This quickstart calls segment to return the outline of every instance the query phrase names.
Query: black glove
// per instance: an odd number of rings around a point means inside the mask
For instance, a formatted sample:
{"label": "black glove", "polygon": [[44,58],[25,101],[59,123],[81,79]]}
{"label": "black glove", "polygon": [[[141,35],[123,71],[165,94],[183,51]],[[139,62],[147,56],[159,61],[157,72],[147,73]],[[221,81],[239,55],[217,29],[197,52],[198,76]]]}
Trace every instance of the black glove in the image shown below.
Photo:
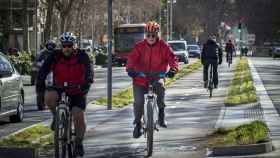
{"label": "black glove", "polygon": [[175,76],[176,72],[174,69],[170,69],[166,75],[167,77],[172,78]]}
{"label": "black glove", "polygon": [[133,78],[137,76],[137,72],[133,71],[132,69],[128,69],[127,72],[129,77]]}
{"label": "black glove", "polygon": [[88,93],[89,90],[91,85],[90,83],[85,83],[87,84],[84,84],[80,86],[80,90],[84,93]]}

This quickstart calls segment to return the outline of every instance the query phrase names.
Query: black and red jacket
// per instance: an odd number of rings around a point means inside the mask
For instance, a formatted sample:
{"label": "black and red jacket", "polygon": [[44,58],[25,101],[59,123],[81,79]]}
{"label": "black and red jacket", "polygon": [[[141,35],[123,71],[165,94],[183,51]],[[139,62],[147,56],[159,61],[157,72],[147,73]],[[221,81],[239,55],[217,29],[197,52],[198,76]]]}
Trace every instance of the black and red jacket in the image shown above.
{"label": "black and red jacket", "polygon": [[[54,50],[54,52],[50,54],[44,63],[39,71],[36,86],[37,89],[44,89],[45,87],[45,80],[49,72],[53,72],[53,76],[54,84],[58,86],[63,86],[65,81],[69,85],[89,85],[94,82],[93,81],[93,66],[91,61],[90,60],[88,55],[83,51],[79,49],[74,50],[74,51],[70,58],[65,58],[62,53],[61,49],[57,50]],[[68,94],[73,95],[79,94],[83,94],[85,92],[78,89],[73,89],[68,91]]]}

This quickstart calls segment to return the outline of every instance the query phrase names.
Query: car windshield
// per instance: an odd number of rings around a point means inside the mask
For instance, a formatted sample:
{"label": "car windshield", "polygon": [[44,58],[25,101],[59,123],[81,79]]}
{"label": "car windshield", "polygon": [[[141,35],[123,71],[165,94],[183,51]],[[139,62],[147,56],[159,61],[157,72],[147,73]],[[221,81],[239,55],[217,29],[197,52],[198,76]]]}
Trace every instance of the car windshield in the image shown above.
{"label": "car windshield", "polygon": [[197,46],[188,46],[188,49],[191,50],[199,50],[199,47]]}
{"label": "car windshield", "polygon": [[0,73],[3,72],[12,72],[12,67],[8,60],[3,56],[0,55]]}
{"label": "car windshield", "polygon": [[169,43],[169,44],[174,51],[185,51],[186,50],[185,45],[184,43]]}

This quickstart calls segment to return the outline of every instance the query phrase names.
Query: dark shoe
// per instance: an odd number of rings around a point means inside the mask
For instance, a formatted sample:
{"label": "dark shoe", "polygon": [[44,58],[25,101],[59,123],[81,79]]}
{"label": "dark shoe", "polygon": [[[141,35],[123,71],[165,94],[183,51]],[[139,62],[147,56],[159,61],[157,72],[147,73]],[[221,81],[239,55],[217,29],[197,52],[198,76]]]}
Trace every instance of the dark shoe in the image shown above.
{"label": "dark shoe", "polygon": [[134,128],[133,134],[133,138],[139,138],[142,134],[142,130],[141,132],[142,128],[142,127],[141,123],[137,123]]}
{"label": "dark shoe", "polygon": [[166,125],[165,117],[164,108],[160,108],[159,111],[158,121],[160,126],[164,128],[167,128],[167,123]]}
{"label": "dark shoe", "polygon": [[75,151],[74,149],[75,153],[74,151],[75,156],[78,156],[83,157],[85,152],[84,153],[84,148],[82,142],[78,143],[76,143],[75,146]]}
{"label": "dark shoe", "polygon": [[214,88],[217,89],[218,85],[214,85]]}
{"label": "dark shoe", "polygon": [[207,88],[208,82],[209,81],[204,81],[204,88]]}
{"label": "dark shoe", "polygon": [[50,127],[53,132],[55,129],[55,119],[53,117]]}

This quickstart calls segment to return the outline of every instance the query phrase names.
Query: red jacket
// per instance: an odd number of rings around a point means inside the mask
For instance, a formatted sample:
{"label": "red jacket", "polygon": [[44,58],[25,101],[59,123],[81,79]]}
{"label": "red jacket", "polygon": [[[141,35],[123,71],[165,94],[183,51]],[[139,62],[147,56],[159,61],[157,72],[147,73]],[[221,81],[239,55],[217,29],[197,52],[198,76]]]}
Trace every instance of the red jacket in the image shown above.
{"label": "red jacket", "polygon": [[[40,69],[37,81],[37,86],[40,87],[45,87],[44,82],[48,73],[52,71],[53,72],[54,80],[54,84],[57,86],[63,86],[64,82],[66,82],[70,85],[83,85],[94,82],[93,81],[93,67],[88,56],[85,52],[78,49],[71,55],[70,59],[68,59],[64,58],[62,54],[62,50],[56,50],[54,53],[50,54],[44,63],[41,69]],[[80,94],[84,94],[78,89],[74,88],[67,91],[68,94],[73,95]]]}
{"label": "red jacket", "polygon": [[[147,41],[148,40],[143,40],[135,45],[134,49],[132,51],[129,55],[128,58],[127,69],[132,69],[137,72],[167,72],[170,66],[170,68],[172,68],[177,71],[178,69],[178,64],[175,56],[169,45],[162,40],[157,41],[154,45],[149,45]],[[133,85],[143,86],[147,86],[148,84],[149,79],[145,78],[144,78],[137,77],[133,78]]]}

